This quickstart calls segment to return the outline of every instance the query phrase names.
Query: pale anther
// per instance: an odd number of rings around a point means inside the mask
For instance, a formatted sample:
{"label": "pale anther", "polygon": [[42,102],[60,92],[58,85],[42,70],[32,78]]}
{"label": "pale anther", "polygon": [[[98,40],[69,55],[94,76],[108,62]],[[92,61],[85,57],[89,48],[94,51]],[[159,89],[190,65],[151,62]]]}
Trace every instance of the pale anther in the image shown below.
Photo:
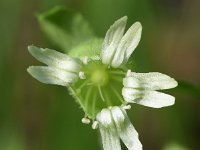
{"label": "pale anther", "polygon": [[87,65],[89,61],[89,58],[86,56],[82,58],[82,60],[83,64]]}
{"label": "pale anther", "polygon": [[86,118],[82,118],[81,122],[82,120],[82,123],[87,124],[91,123],[90,122],[90,119]]}
{"label": "pale anther", "polygon": [[129,77],[131,76],[131,72],[130,68],[127,72],[126,76]]}
{"label": "pale anther", "polygon": [[86,79],[85,73],[81,71],[80,73],[79,71],[79,78],[82,79]]}
{"label": "pale anther", "polygon": [[127,110],[131,109],[131,105],[127,105],[123,106],[123,108]]}
{"label": "pale anther", "polygon": [[97,129],[98,127],[98,121],[94,121],[92,125],[92,129]]}
{"label": "pale anther", "polygon": [[108,109],[112,109],[112,106],[109,106]]}

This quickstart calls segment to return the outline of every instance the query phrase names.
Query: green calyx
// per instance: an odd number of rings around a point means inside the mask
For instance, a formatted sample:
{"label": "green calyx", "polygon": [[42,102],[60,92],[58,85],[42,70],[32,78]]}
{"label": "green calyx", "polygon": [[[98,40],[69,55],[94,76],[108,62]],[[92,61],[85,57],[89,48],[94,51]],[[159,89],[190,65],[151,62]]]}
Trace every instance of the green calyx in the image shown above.
{"label": "green calyx", "polygon": [[103,65],[101,61],[91,61],[87,63],[89,64],[84,64],[82,70],[80,71],[84,72],[85,78],[86,79],[80,79],[69,88],[72,94],[83,109],[85,113],[89,118],[94,120],[98,112],[100,112],[103,108],[107,108],[111,106],[119,106],[123,104],[124,103],[121,92],[122,91],[123,83],[123,79],[125,76],[125,72],[120,69],[116,69],[110,68],[106,65],[104,63]]}

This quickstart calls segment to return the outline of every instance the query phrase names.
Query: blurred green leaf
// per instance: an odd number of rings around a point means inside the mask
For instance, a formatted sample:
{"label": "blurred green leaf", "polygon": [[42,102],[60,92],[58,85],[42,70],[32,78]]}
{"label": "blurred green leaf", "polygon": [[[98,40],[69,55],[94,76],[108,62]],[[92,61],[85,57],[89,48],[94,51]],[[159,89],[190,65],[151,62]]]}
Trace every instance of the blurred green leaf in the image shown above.
{"label": "blurred green leaf", "polygon": [[87,56],[87,57],[95,59],[95,58],[99,57],[100,53],[100,50],[102,45],[103,39],[99,38],[96,38],[89,40],[72,49],[69,51],[69,55],[74,57],[78,57],[81,58]]}
{"label": "blurred green leaf", "polygon": [[88,23],[83,17],[82,15],[74,11],[61,6],[58,6],[46,12],[38,15],[38,20],[42,29],[50,40],[66,52],[73,47],[78,46],[80,43],[85,42],[89,40],[94,37],[94,35],[93,31]]}
{"label": "blurred green leaf", "polygon": [[163,150],[188,150],[190,149],[186,148],[182,145],[175,143],[171,143],[167,145],[166,144],[166,148],[165,146]]}
{"label": "blurred green leaf", "polygon": [[175,89],[181,92],[195,97],[200,99],[200,87],[198,87],[190,83],[183,81],[178,81],[179,84],[177,88]]}
{"label": "blurred green leaf", "polygon": [[[0,149],[3,150],[25,150],[25,143],[24,138],[21,138],[23,137],[19,134],[21,133],[17,133],[15,131],[9,132],[9,134],[5,133],[7,134],[3,133],[3,137],[1,134],[2,137],[0,139]],[[12,130],[11,128],[10,130]]]}

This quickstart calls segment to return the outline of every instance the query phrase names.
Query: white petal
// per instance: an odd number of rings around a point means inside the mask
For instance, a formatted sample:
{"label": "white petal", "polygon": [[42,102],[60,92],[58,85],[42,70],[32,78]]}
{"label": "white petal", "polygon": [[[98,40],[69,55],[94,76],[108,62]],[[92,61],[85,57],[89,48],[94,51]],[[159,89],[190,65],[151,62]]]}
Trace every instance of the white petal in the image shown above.
{"label": "white petal", "polygon": [[96,118],[99,123],[99,126],[102,139],[103,146],[104,150],[121,150],[121,147],[119,137],[117,133],[117,131],[112,118],[111,113],[109,109],[104,109],[99,113],[98,113]]}
{"label": "white petal", "polygon": [[130,56],[133,52],[139,43],[140,39],[141,39],[142,27],[140,23],[141,22],[137,22],[133,24],[128,30],[121,40],[118,46],[111,65],[112,67],[116,68],[126,63],[128,60]]}
{"label": "white petal", "polygon": [[127,20],[127,18],[126,16],[121,18],[116,21],[115,22],[109,29],[106,34],[103,44],[101,54],[102,62],[105,64],[109,64],[111,63],[115,53],[117,49],[117,47],[124,33],[125,28]]}
{"label": "white petal", "polygon": [[53,50],[46,48],[45,49],[36,47],[37,46],[29,46],[28,49],[31,54],[38,60],[43,63],[53,67],[64,69],[71,72],[79,72],[80,70],[80,64],[79,60],[78,60],[67,55],[54,50]]}
{"label": "white petal", "polygon": [[117,128],[120,133],[122,129],[122,128],[124,125],[125,117],[122,112],[120,108],[121,107],[114,106],[116,107],[112,107],[111,112],[112,112],[112,116],[115,122]]}
{"label": "white petal", "polygon": [[124,78],[123,83],[124,86],[126,87],[133,88],[137,88],[149,90],[160,90],[173,88],[177,86],[178,84],[174,79],[164,74],[156,72],[146,73],[136,73],[132,72],[129,77]]}
{"label": "white petal", "polygon": [[65,70],[55,68],[51,67],[43,66],[32,66],[27,69],[27,70],[33,77],[43,83],[50,84],[54,84],[59,85],[66,86],[70,83],[75,82],[78,77],[77,74],[65,71]]}
{"label": "white petal", "polygon": [[135,129],[131,123],[125,111],[121,108],[117,107],[113,107],[111,110],[113,118],[117,127],[120,137],[126,146],[129,150],[142,150],[142,145],[140,141],[139,140],[137,131]]}
{"label": "white petal", "polygon": [[99,127],[100,129],[100,131],[102,139],[103,146],[104,150],[121,150],[120,140],[116,130],[115,132],[114,132],[108,129],[101,126]]}
{"label": "white petal", "polygon": [[140,104],[146,106],[155,108],[159,108],[173,105],[175,102],[175,98],[173,96],[163,93],[155,91],[143,90],[134,89],[130,88],[125,88],[125,86],[122,90],[122,94],[125,100],[125,101]]}

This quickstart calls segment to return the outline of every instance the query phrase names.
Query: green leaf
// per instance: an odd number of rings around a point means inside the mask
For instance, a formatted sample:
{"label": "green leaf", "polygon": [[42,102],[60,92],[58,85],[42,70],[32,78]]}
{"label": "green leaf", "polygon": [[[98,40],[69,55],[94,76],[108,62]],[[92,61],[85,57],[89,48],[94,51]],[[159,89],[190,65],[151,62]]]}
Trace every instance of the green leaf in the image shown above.
{"label": "green leaf", "polygon": [[80,43],[85,42],[89,40],[94,37],[94,35],[93,31],[88,23],[83,17],[82,15],[74,11],[61,6],[58,6],[46,12],[38,15],[37,17],[40,25],[42,29],[45,33],[51,42],[52,42],[58,46],[66,52],[74,47],[79,45]]}

